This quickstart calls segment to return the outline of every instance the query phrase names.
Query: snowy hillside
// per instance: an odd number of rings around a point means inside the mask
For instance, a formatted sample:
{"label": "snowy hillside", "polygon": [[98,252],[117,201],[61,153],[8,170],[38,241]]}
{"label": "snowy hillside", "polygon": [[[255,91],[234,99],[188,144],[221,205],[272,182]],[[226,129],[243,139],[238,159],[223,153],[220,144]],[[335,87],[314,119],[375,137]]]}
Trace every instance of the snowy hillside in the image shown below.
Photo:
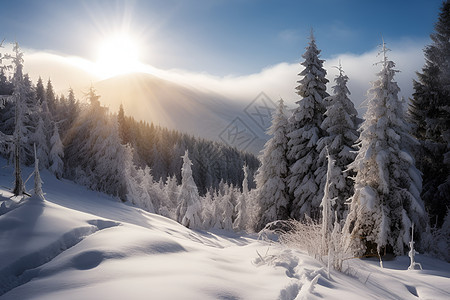
{"label": "snowy hillside", "polygon": [[[31,198],[18,203],[5,188],[13,180],[11,167],[4,167],[0,171],[1,198],[0,219],[0,299],[222,299],[419,299],[448,299],[450,295],[450,264],[418,254],[417,261],[423,264],[424,271],[406,271],[410,261],[406,256],[384,262],[384,269],[380,268],[377,261],[367,260],[350,260],[343,264],[346,275],[332,271],[329,279],[325,266],[301,252],[271,243],[260,241],[254,236],[239,236],[233,233],[192,231],[168,219],[119,202],[103,194],[91,191],[68,181],[59,181],[46,172],[42,174],[47,201]],[[25,167],[24,174],[30,174],[32,170]],[[7,162],[2,159],[0,163],[3,167]]]}

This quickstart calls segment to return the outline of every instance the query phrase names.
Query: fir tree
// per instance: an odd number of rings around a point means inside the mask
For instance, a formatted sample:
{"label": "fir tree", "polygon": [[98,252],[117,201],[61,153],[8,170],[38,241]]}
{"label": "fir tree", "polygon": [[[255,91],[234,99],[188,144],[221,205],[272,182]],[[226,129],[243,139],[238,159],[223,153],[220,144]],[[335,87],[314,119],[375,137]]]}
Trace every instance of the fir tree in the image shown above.
{"label": "fir tree", "polygon": [[365,116],[365,120],[360,129],[359,150],[355,161],[351,164],[351,168],[356,172],[354,194],[352,198],[349,213],[343,231],[346,236],[346,244],[349,250],[356,255],[373,255],[386,253],[403,254],[404,248],[409,243],[409,229],[412,222],[417,225],[417,232],[423,232],[426,226],[425,213],[420,197],[421,183],[421,174],[415,167],[413,158],[409,152],[414,140],[409,133],[409,127],[404,118],[403,103],[398,97],[399,87],[393,79],[396,72],[394,63],[386,58],[387,50],[384,43],[382,50],[383,57],[381,71],[369,92],[371,96]]}
{"label": "fir tree", "polygon": [[287,126],[288,125],[286,113],[286,107],[282,99],[279,102],[276,113],[273,116],[272,124],[267,133],[273,136],[266,142],[263,152],[260,157],[261,165],[257,171],[256,176],[257,191],[256,200],[260,208],[259,217],[259,223],[256,230],[262,229],[267,223],[280,219],[286,219],[290,216],[288,211],[289,197],[286,182],[286,178],[288,170],[287,151],[287,145],[288,141],[286,136]]}
{"label": "fir tree", "polygon": [[46,99],[50,114],[53,116],[57,115],[56,114],[56,97],[53,88],[50,78],[49,77],[47,84],[46,90],[46,94],[45,99]]}
{"label": "fir tree", "polygon": [[329,251],[329,246],[331,242],[331,236],[333,228],[333,213],[332,206],[336,199],[331,196],[330,190],[332,177],[334,174],[335,164],[335,160],[327,152],[327,170],[326,181],[324,187],[324,195],[321,203],[322,211],[322,223],[321,232],[322,236],[321,247],[321,254],[326,256]]}
{"label": "fir tree", "polygon": [[177,221],[183,225],[189,228],[200,228],[202,224],[200,215],[201,211],[200,203],[200,199],[196,185],[193,179],[191,167],[192,163],[189,157],[187,149],[183,157],[182,178],[182,182],[179,196],[178,197],[178,205],[176,213],[177,217]]}
{"label": "fir tree", "polygon": [[26,127],[27,117],[29,113],[25,98],[27,92],[23,77],[23,54],[20,50],[18,43],[16,42],[13,47],[14,55],[11,57],[13,62],[14,67],[13,86],[14,84],[13,99],[15,106],[15,124],[13,138],[13,156],[15,172],[15,182],[13,190],[14,195],[18,196],[24,194],[25,188],[21,173],[21,152],[25,152],[26,148],[23,146],[27,143],[27,139],[29,135],[28,128]]}
{"label": "fir tree", "polygon": [[53,132],[52,136],[50,140],[51,148],[49,154],[50,167],[50,171],[59,179],[62,177],[63,169],[64,164],[62,159],[64,155],[63,145],[61,141],[57,125],[56,126],[56,122],[54,125]]}
{"label": "fir tree", "polygon": [[92,188],[118,197],[125,202],[127,192],[126,187],[125,170],[131,163],[127,154],[125,146],[120,143],[117,120],[115,117],[107,117],[103,120],[100,120],[93,129],[86,145],[92,145],[91,151],[91,162],[90,162],[92,174]]}
{"label": "fir tree", "polygon": [[243,169],[244,173],[244,179],[242,184],[243,188],[243,191],[238,197],[237,203],[235,207],[235,213],[236,217],[233,223],[233,227],[235,231],[244,230],[246,230],[249,219],[248,218],[246,201],[249,196],[248,181],[248,166],[244,165]]}
{"label": "fir tree", "polygon": [[44,194],[42,190],[42,181],[40,176],[39,165],[39,160],[37,156],[36,147],[34,146],[35,161],[34,180],[34,195],[38,197],[39,199],[44,200]]}
{"label": "fir tree", "polygon": [[293,114],[289,119],[289,123],[287,135],[289,139],[288,146],[288,151],[289,171],[287,180],[290,197],[290,217],[297,219],[303,218],[305,214],[315,218],[319,217],[319,206],[324,192],[320,190],[320,186],[325,179],[326,168],[323,172],[318,172],[318,163],[319,153],[316,148],[318,140],[326,134],[321,128],[324,116],[325,110],[323,99],[329,96],[326,90],[326,72],[323,67],[323,60],[319,59],[320,50],[317,48],[313,34],[311,33],[310,41],[305,53],[301,56],[305,59],[302,65],[306,68],[298,75],[303,77],[298,81],[299,85],[296,87],[297,93],[301,98],[297,103],[298,107],[294,110]]}
{"label": "fir tree", "polygon": [[127,191],[127,200],[141,208],[151,213],[155,213],[155,209],[149,191],[151,185],[154,185],[153,178],[148,167],[146,167],[143,169],[136,169],[134,166],[130,165],[130,167],[126,169]]}
{"label": "fir tree", "polygon": [[[327,166],[328,155],[330,155],[335,159],[332,180],[329,184],[328,192],[331,200],[336,198],[335,209],[338,213],[339,220],[343,219],[346,208],[344,204],[353,194],[353,182],[354,172],[348,170],[348,165],[353,162],[356,156],[356,148],[354,146],[359,135],[357,129],[359,121],[357,117],[357,112],[352,101],[347,97],[350,93],[347,87],[348,78],[344,73],[341,66],[339,66],[339,74],[335,79],[336,85],[332,87],[334,94],[324,99],[327,109],[325,113],[325,118],[320,127],[328,134],[319,140],[317,149],[320,153],[319,161],[322,169]],[[321,182],[320,190],[324,190],[324,186],[325,182]]]}
{"label": "fir tree", "polygon": [[415,154],[419,168],[423,174],[423,185],[422,198],[433,222],[437,218],[437,223],[441,225],[445,216],[446,208],[450,206],[450,101],[450,1],[445,1],[442,6],[438,21],[435,26],[435,33],[430,35],[433,44],[426,46],[424,52],[426,61],[421,73],[417,72],[418,80],[413,82],[415,91],[409,109],[409,115],[414,127],[414,136],[421,141],[421,147]]}
{"label": "fir tree", "polygon": [[45,124],[43,119],[40,115],[38,118],[37,128],[36,126],[35,131],[33,134],[33,138],[32,141],[34,142],[35,146],[37,149],[36,154],[39,161],[39,164],[41,168],[48,168],[49,166],[49,153],[48,140],[46,135],[46,131]]}
{"label": "fir tree", "polygon": [[42,79],[40,75],[36,84],[36,98],[38,103],[42,104],[44,100],[45,98],[46,100],[46,94]]}
{"label": "fir tree", "polygon": [[59,132],[61,136],[65,136],[67,132],[72,126],[77,118],[78,117],[80,108],[75,96],[74,92],[72,88],[70,88],[68,94],[66,106],[66,108],[62,115],[62,119],[60,124],[59,125]]}
{"label": "fir tree", "polygon": [[126,136],[127,132],[125,120],[125,116],[123,106],[124,105],[120,104],[118,115],[119,130],[119,134],[121,141],[123,144],[127,144],[129,141],[129,140]]}

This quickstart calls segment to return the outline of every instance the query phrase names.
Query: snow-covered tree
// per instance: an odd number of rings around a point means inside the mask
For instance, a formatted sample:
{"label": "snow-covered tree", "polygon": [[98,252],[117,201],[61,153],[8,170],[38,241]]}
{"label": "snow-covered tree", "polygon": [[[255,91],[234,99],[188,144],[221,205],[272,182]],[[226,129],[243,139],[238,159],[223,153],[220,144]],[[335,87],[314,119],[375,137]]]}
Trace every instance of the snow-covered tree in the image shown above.
{"label": "snow-covered tree", "polygon": [[[322,169],[327,163],[328,154],[332,156],[335,161],[333,171],[332,181],[329,184],[328,192],[331,200],[336,198],[335,209],[338,214],[339,220],[343,219],[346,208],[344,204],[353,194],[353,179],[354,173],[348,170],[348,165],[353,162],[356,156],[356,147],[354,146],[359,135],[357,129],[359,123],[356,110],[353,103],[348,97],[350,93],[347,87],[348,78],[344,73],[341,66],[339,66],[339,74],[335,79],[336,85],[332,87],[334,94],[324,99],[327,109],[325,113],[325,118],[321,125],[322,129],[327,132],[327,135],[319,140],[317,149],[320,153],[319,161]],[[323,180],[319,190],[324,190],[324,183]]]}
{"label": "snow-covered tree", "polygon": [[129,156],[126,154],[127,150],[126,146],[122,145],[120,141],[116,116],[108,114],[108,109],[101,106],[99,100],[100,96],[96,94],[95,90],[92,87],[87,95],[91,105],[85,107],[66,136],[65,151],[65,172],[66,176],[92,189],[104,192],[118,197],[125,201],[127,192],[126,189],[125,170],[131,163]]}
{"label": "snow-covered tree", "polygon": [[244,230],[246,230],[248,225],[249,220],[247,212],[247,206],[246,201],[249,196],[248,181],[248,166],[244,165],[243,169],[244,173],[244,179],[242,184],[243,188],[243,191],[238,197],[237,203],[235,207],[235,213],[236,217],[233,223],[233,227],[235,231]]}
{"label": "snow-covered tree", "polygon": [[377,74],[378,78],[369,91],[370,97],[364,122],[360,128],[359,149],[356,159],[350,166],[356,172],[354,192],[349,212],[343,231],[346,236],[346,247],[356,255],[373,255],[389,252],[397,255],[404,253],[404,247],[409,243],[409,229],[412,222],[416,225],[417,232],[425,231],[426,217],[422,201],[420,197],[421,183],[421,175],[414,165],[414,160],[409,151],[415,141],[409,133],[409,127],[405,120],[402,101],[398,98],[399,86],[393,81],[396,71],[394,62],[388,60],[386,54],[387,50],[383,42],[382,54],[383,58],[381,71]]}
{"label": "snow-covered tree", "polygon": [[242,184],[242,192],[244,195],[248,194],[249,190],[248,185],[248,181],[249,169],[247,165],[245,164],[243,167],[244,178]]}
{"label": "snow-covered tree", "polygon": [[39,76],[38,80],[36,84],[36,99],[39,104],[43,104],[42,103],[46,97],[45,89],[43,83],[42,78]]}
{"label": "snow-covered tree", "polygon": [[35,161],[34,180],[34,187],[33,194],[43,201],[44,197],[44,194],[42,190],[42,180],[40,175],[39,166],[39,160],[37,154],[36,147],[34,146]]}
{"label": "snow-covered tree", "polygon": [[93,160],[92,169],[92,188],[116,196],[124,200],[126,199],[126,185],[124,171],[127,165],[131,164],[129,157],[126,153],[126,146],[122,145],[119,136],[117,119],[114,117],[109,117],[102,122],[98,122],[89,139],[87,145],[92,145],[91,149],[92,153],[91,159]]}
{"label": "snow-covered tree", "polygon": [[305,214],[318,219],[320,211],[319,207],[323,193],[320,189],[321,184],[325,179],[326,169],[318,170],[319,165],[318,163],[319,153],[317,150],[317,141],[327,133],[320,127],[323,121],[325,110],[323,99],[330,95],[326,91],[326,72],[323,66],[323,60],[319,59],[320,50],[318,50],[313,34],[311,33],[310,41],[305,53],[301,56],[305,59],[302,65],[306,68],[298,75],[303,77],[298,81],[299,85],[296,87],[297,93],[301,98],[297,103],[298,107],[294,110],[292,115],[289,119],[289,124],[287,134],[289,139],[288,146],[288,151],[289,171],[287,181],[289,190],[291,205],[290,215],[292,218],[299,219],[303,218]]}
{"label": "snow-covered tree", "polygon": [[222,227],[223,229],[232,231],[233,227],[233,221],[234,207],[231,201],[231,191],[230,191],[222,197],[221,201],[222,211],[221,221]]}
{"label": "snow-covered tree", "polygon": [[213,215],[212,213],[213,218],[211,222],[212,228],[216,229],[220,229],[223,228],[222,225],[222,221],[223,211],[222,202],[223,194],[222,196],[219,192],[215,193],[213,198],[212,207]]}
{"label": "snow-covered tree", "polygon": [[46,99],[50,114],[53,116],[55,116],[57,111],[56,108],[56,102],[57,102],[53,87],[50,77],[47,82],[46,93],[45,99]]}
{"label": "snow-covered tree", "polygon": [[208,190],[204,197],[201,198],[202,206],[201,204],[202,210],[203,229],[210,229],[214,227],[215,223],[214,208],[213,203],[213,199],[214,193],[210,190]]}
{"label": "snow-covered tree", "polygon": [[136,169],[133,164],[127,169],[126,177],[127,183],[127,200],[139,207],[151,213],[155,213],[154,206],[148,190],[151,185],[156,184],[153,182],[153,178],[150,172],[150,168],[146,167],[142,169]]}
{"label": "snow-covered tree", "polygon": [[182,178],[182,182],[178,199],[178,205],[176,213],[177,221],[183,225],[189,228],[201,228],[202,224],[201,215],[200,198],[198,192],[197,187],[193,179],[191,165],[193,164],[189,158],[189,156],[187,149],[183,157]]}
{"label": "snow-covered tree", "polygon": [[48,168],[49,164],[49,152],[48,141],[46,133],[47,132],[43,118],[40,115],[38,118],[38,122],[34,132],[32,136],[32,140],[36,146],[36,153],[37,157],[39,160],[39,166],[42,168]]}
{"label": "snow-covered tree", "polygon": [[333,228],[333,211],[332,207],[336,199],[331,196],[330,191],[333,173],[335,166],[335,160],[328,154],[327,156],[328,160],[327,169],[326,180],[324,188],[324,195],[322,199],[321,205],[322,209],[322,228],[321,232],[322,234],[321,251],[322,255],[326,255],[328,253],[329,247],[331,240],[331,236]]}
{"label": "snow-covered tree", "polygon": [[16,42],[13,47],[14,54],[11,58],[13,62],[14,69],[13,84],[14,88],[13,93],[13,100],[15,104],[15,124],[13,136],[13,156],[15,172],[15,182],[13,192],[16,196],[21,195],[25,192],[25,188],[21,173],[21,166],[22,156],[21,152],[27,151],[26,146],[29,135],[29,131],[26,125],[27,117],[29,114],[28,108],[26,104],[26,98],[27,90],[23,76],[23,54],[20,50],[18,43]]}
{"label": "snow-covered tree", "polygon": [[414,127],[414,136],[422,143],[415,152],[418,168],[423,172],[423,187],[422,198],[433,222],[437,219],[437,224],[441,225],[445,217],[446,207],[450,207],[450,107],[450,1],[443,1],[438,21],[435,26],[435,32],[430,35],[432,43],[424,48],[425,64],[421,72],[417,72],[418,80],[413,82],[415,91],[409,109],[409,115]]}
{"label": "snow-covered tree", "polygon": [[168,201],[168,202],[164,204],[166,205],[168,209],[172,216],[171,218],[176,219],[175,213],[176,213],[178,197],[180,192],[180,187],[177,182],[177,180],[175,176],[169,176],[166,181],[165,188],[164,188]]}
{"label": "snow-covered tree", "polygon": [[51,148],[49,154],[50,167],[49,169],[59,180],[62,176],[64,164],[62,159],[64,156],[64,147],[61,141],[58,128],[56,123],[54,123],[52,136],[50,139],[50,144]]}
{"label": "snow-covered tree", "polygon": [[286,107],[282,99],[278,103],[277,109],[273,116],[272,124],[267,133],[272,136],[266,143],[263,151],[260,157],[261,164],[256,174],[256,183],[257,187],[255,200],[260,208],[257,230],[262,229],[268,223],[280,219],[287,219],[289,215],[288,207],[289,203],[289,197],[286,182],[286,177],[288,172],[287,149],[288,140],[286,134],[288,122],[286,112]]}

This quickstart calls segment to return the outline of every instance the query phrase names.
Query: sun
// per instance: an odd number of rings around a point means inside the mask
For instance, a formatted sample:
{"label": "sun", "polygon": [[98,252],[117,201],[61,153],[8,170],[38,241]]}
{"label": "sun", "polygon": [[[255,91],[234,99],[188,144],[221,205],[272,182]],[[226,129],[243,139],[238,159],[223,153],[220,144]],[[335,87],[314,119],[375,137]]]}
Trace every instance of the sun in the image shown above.
{"label": "sun", "polygon": [[96,72],[100,77],[104,79],[127,73],[137,72],[141,68],[142,64],[139,60],[139,45],[132,36],[125,34],[115,34],[102,41],[98,47],[98,58],[96,62]]}

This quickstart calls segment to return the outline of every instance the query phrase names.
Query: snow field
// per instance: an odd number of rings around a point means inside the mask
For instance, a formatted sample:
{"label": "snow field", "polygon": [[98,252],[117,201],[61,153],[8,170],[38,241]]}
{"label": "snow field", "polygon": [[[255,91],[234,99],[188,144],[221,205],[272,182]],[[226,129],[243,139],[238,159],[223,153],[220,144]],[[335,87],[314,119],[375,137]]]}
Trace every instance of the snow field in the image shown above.
{"label": "snow field", "polygon": [[[408,271],[409,259],[406,255],[384,263],[385,269],[380,269],[378,261],[366,260],[349,260],[344,263],[345,274],[331,271],[330,278],[324,264],[295,249],[289,249],[278,244],[257,240],[256,236],[238,234],[225,231],[202,232],[190,230],[171,220],[122,203],[106,195],[88,190],[69,181],[59,181],[46,171],[42,173],[46,202],[31,198],[18,204],[4,188],[0,190],[0,263],[0,299],[174,299],[279,299],[283,300],[306,299],[450,299],[450,264],[421,255],[416,255],[416,260],[423,264],[424,270]],[[0,186],[10,186],[12,169],[7,167],[0,169]],[[32,168],[24,168],[24,174],[32,173]]]}

